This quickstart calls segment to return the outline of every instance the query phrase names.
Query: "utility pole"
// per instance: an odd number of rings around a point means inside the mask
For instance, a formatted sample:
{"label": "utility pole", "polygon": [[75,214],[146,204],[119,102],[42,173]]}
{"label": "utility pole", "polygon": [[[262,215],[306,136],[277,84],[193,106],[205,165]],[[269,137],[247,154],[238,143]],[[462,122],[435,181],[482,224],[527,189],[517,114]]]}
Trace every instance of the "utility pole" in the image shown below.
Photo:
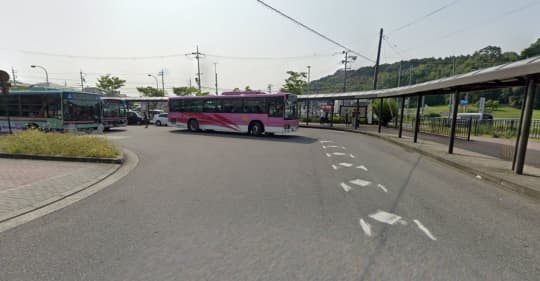
{"label": "utility pole", "polygon": [[200,60],[201,56],[204,56],[204,54],[200,53],[197,44],[196,48],[196,52],[192,52],[191,55],[195,55],[194,56],[197,61],[197,74],[196,83],[197,81],[199,91],[201,91],[201,79],[200,64]]}
{"label": "utility pole", "polygon": [[307,93],[309,96],[310,92],[310,72],[311,66],[308,65],[307,67],[308,71],[307,76]]}
{"label": "utility pole", "polygon": [[270,94],[272,93],[272,84],[268,84],[267,89]]}
{"label": "utility pole", "polygon": [[189,86],[191,89],[192,85],[191,76],[189,79]]}
{"label": "utility pole", "polygon": [[383,28],[380,29],[380,33],[379,40],[378,49],[375,67],[374,73],[374,77],[373,90],[376,90],[377,88],[378,74],[380,59],[381,48],[382,44],[383,34]]}
{"label": "utility pole", "polygon": [[350,51],[342,51],[342,55],[343,53],[345,56],[344,60],[342,60],[342,62],[344,65],[344,73],[343,90],[341,91],[346,92],[347,84],[347,72],[348,68],[347,65],[352,61],[356,60],[357,57],[355,56],[349,56],[348,53]]}
{"label": "utility pole", "polygon": [[18,85],[15,83],[17,83],[16,78],[16,74],[14,73],[16,73],[13,67],[11,67],[12,74],[13,86],[14,86]]}
{"label": "utility pole", "polygon": [[162,67],[162,70],[157,74],[161,76],[162,84],[162,90],[164,95],[165,95],[164,80],[164,70]]}
{"label": "utility pole", "polygon": [[215,94],[217,97],[218,93],[218,79],[217,68],[217,64],[218,63],[214,62],[214,66],[215,78]]}
{"label": "utility pole", "polygon": [[409,76],[409,85],[413,84],[412,83],[412,79],[413,69],[414,68],[412,64],[410,65]]}
{"label": "utility pole", "polygon": [[453,60],[452,73],[453,77],[456,73],[456,58],[454,55]]}
{"label": "utility pole", "polygon": [[81,69],[80,71],[80,75],[81,87],[81,91],[84,91],[84,84],[85,80],[84,75]]}

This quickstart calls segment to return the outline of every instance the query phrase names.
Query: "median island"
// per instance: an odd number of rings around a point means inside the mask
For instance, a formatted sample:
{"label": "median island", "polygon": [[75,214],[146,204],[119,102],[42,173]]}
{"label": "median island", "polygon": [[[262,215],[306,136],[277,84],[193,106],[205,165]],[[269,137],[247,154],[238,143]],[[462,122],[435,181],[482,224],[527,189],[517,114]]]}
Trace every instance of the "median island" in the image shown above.
{"label": "median island", "polygon": [[11,154],[15,156],[18,155],[52,157],[81,159],[111,159],[120,158],[121,154],[120,150],[108,140],[102,137],[95,136],[55,133],[46,133],[34,130],[26,130],[10,135],[0,136],[0,152],[4,155]]}

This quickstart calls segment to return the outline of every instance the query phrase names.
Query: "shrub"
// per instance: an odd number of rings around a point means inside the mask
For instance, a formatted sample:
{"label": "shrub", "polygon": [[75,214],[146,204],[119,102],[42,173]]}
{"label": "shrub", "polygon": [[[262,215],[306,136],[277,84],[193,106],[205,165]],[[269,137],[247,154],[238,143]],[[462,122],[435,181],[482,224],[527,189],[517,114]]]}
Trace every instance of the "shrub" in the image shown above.
{"label": "shrub", "polygon": [[62,156],[88,157],[105,158],[112,158],[120,155],[119,150],[106,139],[102,137],[92,136],[80,136],[71,134],[51,133],[46,133],[34,130],[28,130],[0,137],[0,149],[4,152],[18,154],[51,155]]}
{"label": "shrub", "polygon": [[398,111],[398,107],[396,102],[392,99],[384,99],[383,104],[383,109],[382,114],[379,114],[380,106],[380,101],[381,100],[377,99],[372,102],[372,109],[374,113],[375,114],[376,114],[383,126],[387,126],[390,120],[391,121],[393,117],[397,116]]}

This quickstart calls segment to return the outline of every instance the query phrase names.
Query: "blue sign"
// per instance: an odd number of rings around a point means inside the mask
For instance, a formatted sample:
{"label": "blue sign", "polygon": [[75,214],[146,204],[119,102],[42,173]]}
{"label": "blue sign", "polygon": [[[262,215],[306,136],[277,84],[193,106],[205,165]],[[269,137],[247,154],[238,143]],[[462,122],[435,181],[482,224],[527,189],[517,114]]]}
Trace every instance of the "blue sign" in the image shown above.
{"label": "blue sign", "polygon": [[70,100],[74,97],[72,95],[70,92],[67,96],[67,99]]}
{"label": "blue sign", "polygon": [[460,104],[463,105],[468,105],[468,100],[460,100]]}

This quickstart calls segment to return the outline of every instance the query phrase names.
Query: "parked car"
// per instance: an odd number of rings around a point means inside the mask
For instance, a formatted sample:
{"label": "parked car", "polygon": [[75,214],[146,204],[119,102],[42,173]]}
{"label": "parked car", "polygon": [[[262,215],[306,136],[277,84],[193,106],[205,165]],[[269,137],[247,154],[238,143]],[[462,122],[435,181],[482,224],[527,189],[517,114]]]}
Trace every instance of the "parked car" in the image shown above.
{"label": "parked car", "polygon": [[167,126],[168,122],[168,113],[160,113],[162,114],[157,114],[153,116],[152,123],[153,123],[157,126]]}
{"label": "parked car", "polygon": [[155,109],[154,110],[150,110],[148,113],[149,119],[151,124],[153,124],[155,120],[154,117],[162,113],[164,113],[163,110]]}
{"label": "parked car", "polygon": [[491,120],[493,119],[493,115],[488,113],[458,113],[457,115],[457,119],[463,119],[482,120]]}
{"label": "parked car", "polygon": [[128,125],[141,125],[143,122],[143,118],[140,113],[133,111],[128,111],[127,115]]}

